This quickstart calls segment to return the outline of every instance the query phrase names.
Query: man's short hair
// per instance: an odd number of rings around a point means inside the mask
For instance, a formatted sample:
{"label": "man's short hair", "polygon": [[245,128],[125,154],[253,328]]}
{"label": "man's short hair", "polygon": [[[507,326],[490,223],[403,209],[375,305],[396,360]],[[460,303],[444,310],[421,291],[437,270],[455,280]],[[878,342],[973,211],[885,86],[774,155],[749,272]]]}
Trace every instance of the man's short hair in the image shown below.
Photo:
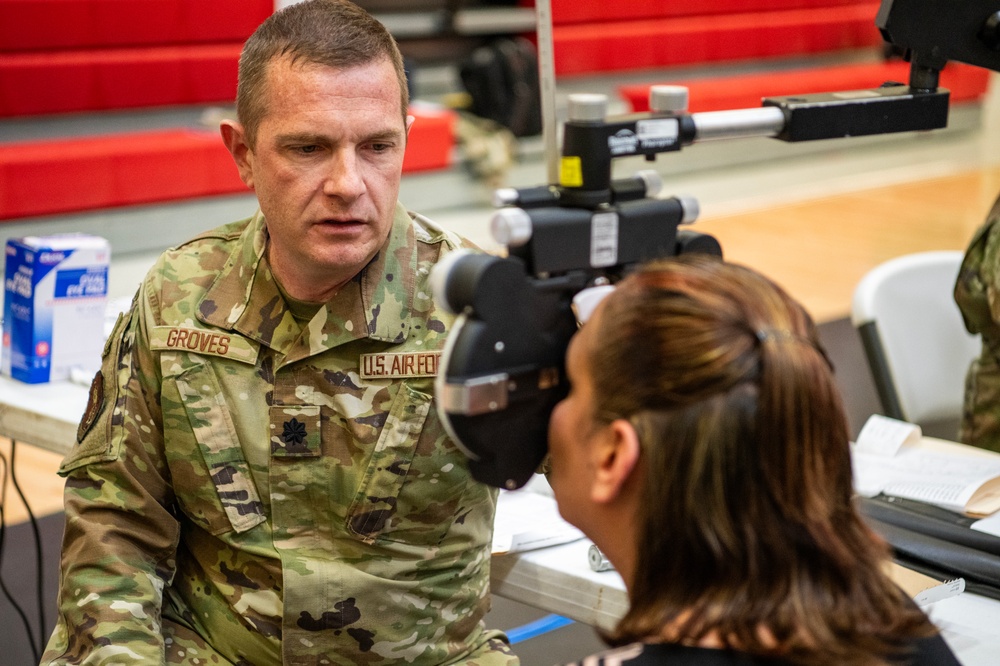
{"label": "man's short hair", "polygon": [[293,63],[321,65],[339,69],[365,65],[385,57],[394,65],[401,90],[401,113],[405,121],[409,100],[407,81],[402,57],[395,40],[384,26],[369,13],[347,0],[305,0],[276,11],[258,27],[245,43],[240,58],[236,101],[237,117],[243,126],[250,147],[255,145],[257,131],[266,111],[265,95],[269,65],[280,57],[289,57]]}

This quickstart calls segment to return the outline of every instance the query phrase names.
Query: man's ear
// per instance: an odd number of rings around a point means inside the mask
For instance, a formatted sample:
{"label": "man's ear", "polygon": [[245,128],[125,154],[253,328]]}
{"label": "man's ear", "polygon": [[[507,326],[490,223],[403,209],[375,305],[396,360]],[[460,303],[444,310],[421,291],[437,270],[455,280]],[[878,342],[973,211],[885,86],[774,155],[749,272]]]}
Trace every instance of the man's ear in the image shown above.
{"label": "man's ear", "polygon": [[602,440],[597,446],[594,477],[590,498],[596,503],[608,503],[619,498],[627,481],[635,470],[640,456],[640,444],[638,436],[632,424],[624,419],[617,419],[607,426],[602,436]]}
{"label": "man's ear", "polygon": [[243,126],[238,122],[226,119],[220,123],[220,131],[224,143],[231,154],[237,166],[241,180],[252,190],[254,186],[252,162],[252,152],[248,144]]}
{"label": "man's ear", "polygon": [[412,127],[416,119],[414,115],[406,115],[405,120],[405,139],[408,140],[409,134]]}

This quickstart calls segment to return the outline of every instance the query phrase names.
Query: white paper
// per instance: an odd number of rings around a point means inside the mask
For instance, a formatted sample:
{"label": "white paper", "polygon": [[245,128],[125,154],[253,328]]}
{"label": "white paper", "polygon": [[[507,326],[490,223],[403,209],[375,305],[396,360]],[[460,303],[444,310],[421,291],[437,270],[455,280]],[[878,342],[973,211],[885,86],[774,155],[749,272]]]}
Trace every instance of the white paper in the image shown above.
{"label": "white paper", "polygon": [[1000,511],[977,521],[971,524],[969,528],[982,532],[1000,537]]}
{"label": "white paper", "polygon": [[962,578],[957,578],[923,590],[913,597],[915,602],[921,606],[925,606],[935,602],[955,596],[965,591],[965,580]]}
{"label": "white paper", "polygon": [[873,414],[866,422],[859,434],[855,445],[857,450],[869,454],[889,456],[895,455],[904,444],[916,442],[921,438],[921,430],[918,425],[886,417],[881,415]]}
{"label": "white paper", "polygon": [[563,519],[559,514],[554,498],[524,489],[514,491],[501,490],[499,494],[493,535],[492,554],[499,554],[529,550],[570,542],[583,538],[584,534]]}
{"label": "white paper", "polygon": [[963,511],[967,502],[982,484],[1000,475],[1000,460],[990,460],[978,457],[960,457],[916,447],[905,447],[892,457],[861,452],[855,446],[853,453],[854,482],[856,491],[863,496],[873,496],[881,493],[923,501],[958,511]]}

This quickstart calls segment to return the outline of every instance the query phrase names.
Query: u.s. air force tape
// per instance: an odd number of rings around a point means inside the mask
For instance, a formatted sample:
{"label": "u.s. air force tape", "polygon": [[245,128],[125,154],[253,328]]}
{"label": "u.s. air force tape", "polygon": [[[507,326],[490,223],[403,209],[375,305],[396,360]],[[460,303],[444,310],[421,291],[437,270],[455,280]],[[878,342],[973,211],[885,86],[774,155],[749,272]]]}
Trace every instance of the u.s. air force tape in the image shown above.
{"label": "u.s. air force tape", "polygon": [[407,352],[363,354],[360,358],[360,376],[364,379],[392,379],[426,377],[433,377],[437,375],[441,352],[436,350],[431,352]]}
{"label": "u.s. air force tape", "polygon": [[258,349],[255,344],[240,336],[216,330],[171,326],[159,326],[152,329],[150,337],[150,348],[155,351],[182,351],[218,356],[251,364],[255,363],[258,353]]}

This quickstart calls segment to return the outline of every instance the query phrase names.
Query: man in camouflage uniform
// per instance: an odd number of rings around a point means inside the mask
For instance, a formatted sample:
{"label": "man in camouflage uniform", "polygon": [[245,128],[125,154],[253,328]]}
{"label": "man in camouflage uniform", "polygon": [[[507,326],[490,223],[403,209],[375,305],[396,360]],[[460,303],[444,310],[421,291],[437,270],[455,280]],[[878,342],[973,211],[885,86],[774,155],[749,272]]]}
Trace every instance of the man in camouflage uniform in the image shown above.
{"label": "man in camouflage uniform", "polygon": [[980,356],[971,363],[966,378],[964,405],[960,431],[961,442],[1000,452],[1000,198],[988,215],[987,221],[977,232],[967,250],[956,282],[954,296],[970,333],[982,335],[982,350]]}
{"label": "man in camouflage uniform", "polygon": [[74,449],[65,460],[67,526],[63,551],[59,620],[43,658],[44,664],[517,664],[502,634],[485,630],[495,491],[471,480],[463,458],[437,418],[431,393],[437,363],[451,320],[432,303],[428,277],[433,264],[462,242],[396,202],[408,124],[406,88],[399,53],[389,34],[367,14],[343,0],[308,0],[273,15],[248,41],[240,62],[237,122],[223,121],[222,136],[261,207],[253,217],[210,231],[161,255],[110,337]]}

